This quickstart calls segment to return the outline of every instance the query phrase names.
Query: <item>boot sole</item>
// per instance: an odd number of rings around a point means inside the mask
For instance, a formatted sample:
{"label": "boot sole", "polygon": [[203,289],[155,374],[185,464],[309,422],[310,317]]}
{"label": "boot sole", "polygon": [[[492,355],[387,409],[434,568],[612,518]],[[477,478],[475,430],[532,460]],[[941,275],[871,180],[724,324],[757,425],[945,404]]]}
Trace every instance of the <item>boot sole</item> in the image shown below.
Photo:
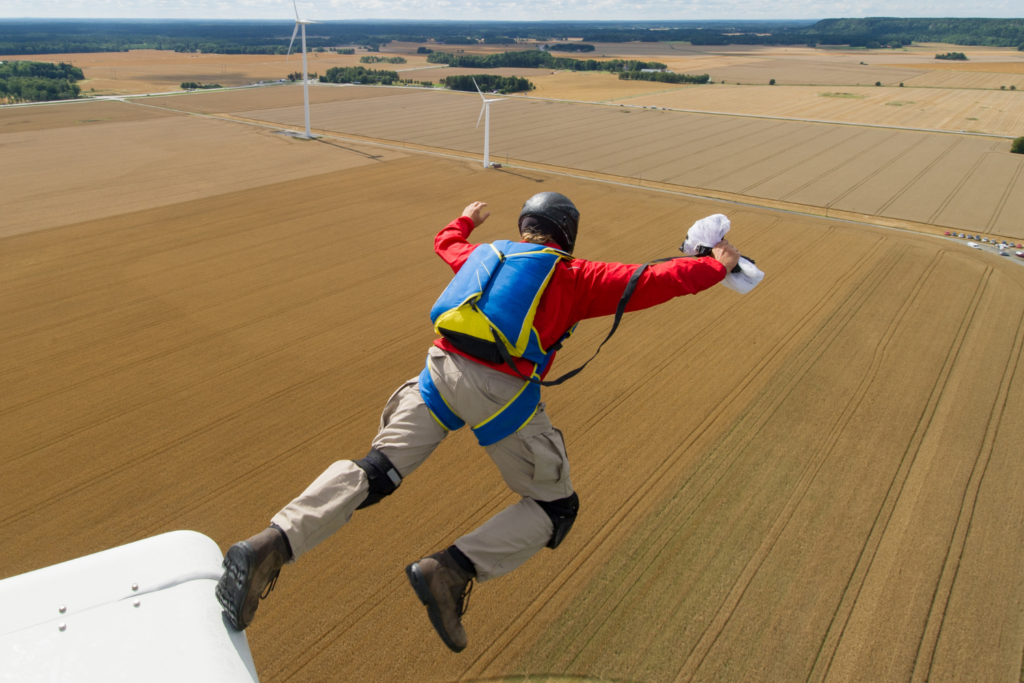
{"label": "boot sole", "polygon": [[428,587],[418,563],[414,563],[406,567],[407,577],[418,598],[427,608],[427,613],[432,625],[446,646],[455,653],[459,653],[465,649],[464,647],[457,647],[449,638],[443,626],[439,605]]}
{"label": "boot sole", "polygon": [[251,587],[253,571],[256,559],[256,552],[245,542],[231,546],[222,564],[226,571],[216,586],[216,597],[229,621],[236,630],[242,631],[250,624],[241,622],[241,612]]}

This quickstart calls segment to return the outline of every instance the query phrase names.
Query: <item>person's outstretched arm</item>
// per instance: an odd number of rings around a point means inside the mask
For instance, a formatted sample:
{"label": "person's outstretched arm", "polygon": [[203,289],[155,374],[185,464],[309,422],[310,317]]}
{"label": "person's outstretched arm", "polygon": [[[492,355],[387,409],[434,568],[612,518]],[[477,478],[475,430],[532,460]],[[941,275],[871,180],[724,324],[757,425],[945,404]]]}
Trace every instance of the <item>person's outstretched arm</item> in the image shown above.
{"label": "person's outstretched arm", "polygon": [[479,202],[472,202],[464,211],[462,215],[439,232],[435,238],[435,252],[457,273],[476,246],[468,242],[468,238],[472,231],[486,220],[490,213],[484,211],[487,203]]}
{"label": "person's outstretched arm", "polygon": [[[714,247],[714,256],[695,258],[681,258],[648,266],[639,279],[626,311],[640,310],[661,304],[679,296],[698,293],[722,281],[738,260],[739,254],[728,242],[723,241]],[[582,272],[577,280],[576,319],[582,319],[605,316],[614,314],[627,284],[639,265],[627,264],[577,261],[572,264],[579,267]]]}

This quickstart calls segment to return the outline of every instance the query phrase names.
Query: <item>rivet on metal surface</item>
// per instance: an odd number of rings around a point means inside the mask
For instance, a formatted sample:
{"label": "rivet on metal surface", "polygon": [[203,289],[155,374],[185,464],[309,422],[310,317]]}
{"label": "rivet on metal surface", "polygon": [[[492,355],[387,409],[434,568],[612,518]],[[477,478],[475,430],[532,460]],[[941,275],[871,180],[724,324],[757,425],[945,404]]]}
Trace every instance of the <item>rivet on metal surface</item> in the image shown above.
{"label": "rivet on metal surface", "polygon": [[133,583],[132,585],[132,589],[133,591],[137,591],[139,587],[137,583]]}
{"label": "rivet on metal surface", "polygon": [[138,600],[133,601],[133,605],[136,607],[139,607],[141,603],[141,601],[137,599]]}
{"label": "rivet on metal surface", "polygon": [[59,625],[59,630],[63,632],[64,631],[66,630],[66,624],[63,622],[62,621]]}
{"label": "rivet on metal surface", "polygon": [[63,614],[64,613],[66,612],[66,606],[64,605],[60,605],[59,608],[59,613]]}

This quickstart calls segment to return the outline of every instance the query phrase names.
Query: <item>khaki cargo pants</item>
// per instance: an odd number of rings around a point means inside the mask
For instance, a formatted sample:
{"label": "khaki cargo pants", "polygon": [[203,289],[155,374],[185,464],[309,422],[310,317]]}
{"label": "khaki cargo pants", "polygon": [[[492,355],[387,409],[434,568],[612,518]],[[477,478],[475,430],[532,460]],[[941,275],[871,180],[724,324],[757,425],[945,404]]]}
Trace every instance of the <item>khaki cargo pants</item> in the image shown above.
{"label": "khaki cargo pants", "polygon": [[[480,582],[503,575],[519,566],[550,542],[554,524],[535,500],[548,501],[569,497],[573,493],[563,436],[551,424],[542,402],[536,415],[523,429],[486,448],[510,489],[523,498],[494,516],[481,526],[454,543],[475,565]],[[363,470],[350,460],[336,461],[301,494],[271,520],[286,533],[296,559],[343,527],[368,494],[368,480]],[[428,352],[428,365],[436,387],[451,407],[469,425],[480,423],[501,408],[520,388],[523,381],[435,347]],[[419,392],[418,379],[413,378],[397,390],[387,402],[373,447],[385,454],[404,479],[411,475],[430,455],[448,434],[429,412]]]}

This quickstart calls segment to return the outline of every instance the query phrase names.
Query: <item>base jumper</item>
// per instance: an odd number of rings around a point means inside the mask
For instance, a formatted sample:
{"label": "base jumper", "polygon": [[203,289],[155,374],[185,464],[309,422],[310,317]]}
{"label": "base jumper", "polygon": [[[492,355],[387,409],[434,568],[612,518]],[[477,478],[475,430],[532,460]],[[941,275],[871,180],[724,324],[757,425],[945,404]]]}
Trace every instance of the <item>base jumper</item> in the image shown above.
{"label": "base jumper", "polygon": [[570,199],[558,193],[545,192],[528,199],[518,219],[521,242],[469,243],[470,233],[488,217],[484,203],[475,202],[435,237],[435,252],[457,273],[430,312],[439,338],[429,350],[422,373],[399,387],[384,407],[379,432],[365,458],[333,462],[306,490],[272,518],[270,527],[228,549],[216,595],[233,627],[244,630],[252,621],[259,603],[272,590],[284,564],[295,561],[347,524],[354,512],[389,497],[425,461],[450,432],[468,424],[508,486],[522,498],[446,548],[410,564],[405,573],[442,641],[456,653],[468,646],[462,618],[473,580],[486,581],[511,572],[545,547],[557,548],[573,525],[581,504],[570,480],[570,468],[562,433],[553,426],[540,399],[541,384],[558,350],[581,320],[616,314],[622,300],[626,311],[646,309],[685,294],[695,294],[722,281],[737,263],[739,254],[725,239],[714,247],[712,256],[673,259],[646,267],[589,261],[573,257],[580,215]]}

